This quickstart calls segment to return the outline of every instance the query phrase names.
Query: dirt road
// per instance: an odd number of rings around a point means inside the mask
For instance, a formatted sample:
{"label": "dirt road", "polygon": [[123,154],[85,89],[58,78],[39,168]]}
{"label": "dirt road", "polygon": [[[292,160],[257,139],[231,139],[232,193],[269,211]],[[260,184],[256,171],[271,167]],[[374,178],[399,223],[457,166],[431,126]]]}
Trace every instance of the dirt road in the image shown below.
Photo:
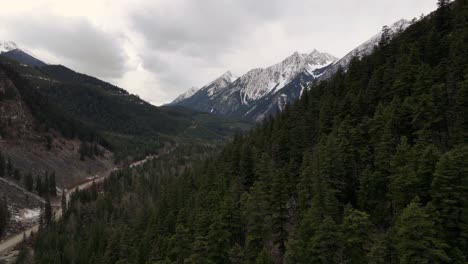
{"label": "dirt road", "polygon": [[[23,241],[25,237],[28,238],[31,236],[31,232],[37,233],[39,229],[39,225],[37,225],[21,233],[8,238],[0,243],[0,256],[4,255],[7,251],[12,249]],[[119,170],[116,166],[115,168],[101,176],[87,181],[83,183],[79,184],[68,190],[65,193],[67,201],[69,201],[71,194],[78,189],[78,190],[82,190],[90,188],[94,182],[99,183],[103,181],[110,176],[112,171]],[[142,165],[148,161],[155,159],[159,157],[159,155],[154,155],[156,156],[151,156],[139,161],[137,161],[129,165],[130,168],[134,168]],[[61,218],[62,214],[61,203],[56,205],[57,210],[55,210],[55,219],[56,221]]]}

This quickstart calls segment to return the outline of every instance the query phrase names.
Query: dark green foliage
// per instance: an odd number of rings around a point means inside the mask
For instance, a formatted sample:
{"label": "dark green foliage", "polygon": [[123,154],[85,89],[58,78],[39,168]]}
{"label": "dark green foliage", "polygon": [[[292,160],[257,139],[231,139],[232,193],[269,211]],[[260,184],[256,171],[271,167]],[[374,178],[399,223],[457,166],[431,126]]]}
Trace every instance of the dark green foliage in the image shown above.
{"label": "dark green foliage", "polygon": [[0,150],[0,177],[5,177],[6,175],[6,162],[5,158],[2,154]]}
{"label": "dark green foliage", "polygon": [[55,197],[57,195],[56,186],[56,181],[55,172],[51,172],[53,173],[49,176],[49,179],[48,192],[51,196]]}
{"label": "dark green foliage", "polygon": [[1,196],[3,197],[0,197],[0,235],[1,237],[4,233],[6,229],[10,216],[9,209],[8,211],[7,201],[5,196]]}
{"label": "dark green foliage", "polygon": [[430,215],[430,210],[422,207],[417,201],[409,204],[403,211],[396,222],[395,231],[395,246],[401,264],[436,263],[452,263],[445,250],[449,247],[443,242],[437,238],[436,228],[435,224],[437,221],[437,215]]}
{"label": "dark green foliage", "polygon": [[103,155],[103,151],[95,142],[91,143],[87,142],[81,142],[79,150],[78,149],[80,156],[80,160],[84,161],[85,157],[93,158],[96,156],[101,156]]}
{"label": "dark green foliage", "polygon": [[[45,172],[44,177],[42,177],[38,175],[36,175],[35,186],[35,191],[41,196],[46,197],[50,196],[55,197],[57,194],[56,190],[56,186],[55,171],[50,174],[47,172]],[[25,186],[28,188],[29,184]],[[30,181],[28,184],[31,183]]]}
{"label": "dark green foliage", "polygon": [[10,177],[13,177],[14,169],[14,167],[12,162],[10,158],[8,158],[6,162],[6,175]]}
{"label": "dark green foliage", "polygon": [[42,178],[40,176],[36,176],[35,185],[35,191],[40,195],[42,195],[44,193],[44,189],[42,181]]}
{"label": "dark green foliage", "polygon": [[432,185],[431,196],[432,194],[434,208],[439,212],[440,220],[440,224],[439,229],[441,233],[440,236],[444,238],[451,246],[463,252],[468,252],[468,160],[468,146],[460,146],[448,152],[442,156],[437,164]]}
{"label": "dark green foliage", "polygon": [[43,219],[44,228],[45,227],[47,227],[51,225],[52,221],[53,213],[52,209],[51,202],[48,196],[46,198],[46,202],[44,206]]}
{"label": "dark green foliage", "polygon": [[15,168],[13,173],[13,177],[16,181],[20,181],[22,176],[20,170],[16,168]]}
{"label": "dark green foliage", "polygon": [[372,243],[370,235],[375,231],[372,228],[372,224],[367,213],[359,211],[348,205],[344,211],[344,216],[341,233],[342,234],[343,252],[343,259],[345,263],[354,263],[356,264],[369,262],[368,257]]}
{"label": "dark green foliage", "polygon": [[33,177],[30,171],[29,173],[25,174],[24,180],[24,184],[26,188],[29,192],[32,192],[33,191],[34,183]]}
{"label": "dark green foliage", "polygon": [[64,193],[62,193],[61,198],[61,203],[62,217],[64,217],[66,213],[68,205],[67,200],[66,194]]}
{"label": "dark green foliage", "polygon": [[[200,144],[181,145],[173,152],[136,169],[124,169],[115,173],[98,188],[102,188],[104,195],[96,195],[96,191],[78,191],[71,199],[63,221],[41,232],[35,245],[35,259],[37,263],[334,263],[467,263],[467,159],[465,106],[468,56],[458,56],[466,53],[468,2],[459,0],[416,23],[392,40],[383,40],[374,53],[359,60],[355,59],[348,70],[339,72],[328,81],[316,84],[306,91],[300,100],[273,119],[269,119],[246,135],[238,135],[216,155],[206,155],[210,149]],[[59,254],[60,262],[52,257]]]}

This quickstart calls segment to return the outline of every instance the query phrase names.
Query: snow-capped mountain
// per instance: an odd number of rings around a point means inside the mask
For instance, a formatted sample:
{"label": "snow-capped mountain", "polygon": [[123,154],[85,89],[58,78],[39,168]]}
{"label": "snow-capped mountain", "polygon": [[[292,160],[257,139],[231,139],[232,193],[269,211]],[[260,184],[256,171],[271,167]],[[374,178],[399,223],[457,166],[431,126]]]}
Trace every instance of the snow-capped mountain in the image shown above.
{"label": "snow-capped mountain", "polygon": [[1,41],[0,39],[0,53],[7,52],[12,50],[19,49],[17,45],[17,44],[12,41]]}
{"label": "snow-capped mountain", "polygon": [[[264,69],[260,68],[251,70],[239,78],[232,77],[230,71],[224,74],[211,83],[194,92],[191,90],[177,98],[171,104],[184,106],[193,109],[227,116],[244,118],[255,121],[259,121],[284,109],[285,105],[293,102],[299,98],[305,88],[315,81],[328,79],[336,73],[339,68],[347,69],[353,57],[361,58],[370,54],[379,43],[383,35],[383,30],[339,60],[329,54],[320,52],[316,50],[309,54],[303,54],[296,52],[279,63]],[[402,19],[387,27],[391,38],[411,25],[409,21]]]}
{"label": "snow-capped mountain", "polygon": [[[171,104],[179,105],[198,110],[213,113],[230,116],[247,118],[256,120],[262,117],[282,106],[273,107],[268,104],[269,100],[276,103],[274,95],[289,85],[297,78],[301,76],[308,80],[314,80],[316,70],[324,67],[330,64],[336,60],[332,55],[315,50],[309,54],[303,54],[296,52],[279,63],[266,68],[260,68],[251,70],[242,76],[238,78],[232,75],[229,71],[222,75],[212,82],[201,88],[189,97],[185,96],[187,92],[177,98]],[[287,101],[296,100],[302,92],[302,86],[299,92],[286,95]],[[256,104],[260,100],[264,102],[262,108]],[[191,90],[187,91],[190,95]],[[184,98],[181,101],[179,97]]]}
{"label": "snow-capped mountain", "polygon": [[[321,80],[325,80],[329,78],[338,71],[340,67],[345,70],[346,70],[350,63],[353,58],[356,57],[361,58],[370,54],[379,43],[383,35],[383,30],[370,39],[354,49],[342,58],[329,66],[318,79]],[[403,19],[402,19],[388,26],[388,32],[390,35],[390,37],[394,36],[403,31],[410,26],[413,22]]]}
{"label": "snow-capped mountain", "polygon": [[172,103],[173,104],[175,104],[184,100],[190,97],[196,93],[199,89],[200,88],[194,87],[191,88],[177,97]]}
{"label": "snow-capped mountain", "polygon": [[217,94],[232,83],[232,82],[238,78],[229,71],[228,71],[210,83],[201,88],[202,89],[206,91],[209,96],[214,96]]}
{"label": "snow-capped mountain", "polygon": [[331,55],[314,50],[311,54],[301,54],[296,52],[281,62],[265,69],[254,69],[248,72],[239,79],[238,87],[240,88],[240,93],[243,104],[249,104],[249,103],[281,89],[295,78],[300,73],[306,73],[314,77],[314,70],[327,66],[337,59]]}

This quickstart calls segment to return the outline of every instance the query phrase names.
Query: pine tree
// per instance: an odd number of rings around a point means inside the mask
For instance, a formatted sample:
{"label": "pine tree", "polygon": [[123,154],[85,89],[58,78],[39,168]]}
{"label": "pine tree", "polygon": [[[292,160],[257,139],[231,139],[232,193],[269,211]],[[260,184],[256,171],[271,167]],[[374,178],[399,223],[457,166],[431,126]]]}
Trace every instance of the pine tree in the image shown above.
{"label": "pine tree", "polygon": [[389,238],[388,234],[384,233],[385,234],[380,234],[376,236],[376,237],[372,239],[372,246],[369,253],[366,258],[367,259],[369,264],[383,264],[392,263],[392,261],[394,253],[393,246],[391,245],[392,241]]}
{"label": "pine tree", "polygon": [[0,177],[5,177],[6,175],[6,167],[5,158],[0,151]]}
{"label": "pine tree", "polygon": [[30,172],[26,174],[24,178],[24,182],[26,189],[30,192],[32,192],[34,187],[34,182],[33,177],[31,173],[32,172]]}
{"label": "pine tree", "polygon": [[40,178],[37,174],[36,179],[36,192],[40,195],[44,194],[43,193],[43,189],[41,177]]}
{"label": "pine tree", "polygon": [[6,166],[7,176],[12,177],[13,177],[14,169],[12,162],[10,158],[8,158],[7,161]]}
{"label": "pine tree", "polygon": [[251,148],[252,147],[247,144],[243,144],[240,157],[239,168],[240,175],[242,178],[242,185],[245,190],[248,190],[252,185],[255,179],[254,176],[254,171],[253,156],[252,158],[253,153]]}
{"label": "pine tree", "polygon": [[304,156],[302,165],[301,166],[301,172],[298,185],[297,184],[298,196],[298,211],[299,215],[304,214],[310,206],[310,201],[312,198],[313,193],[312,188],[313,190],[313,183],[312,185],[314,175],[313,160],[311,152],[307,152]]}
{"label": "pine tree", "polygon": [[13,177],[16,181],[20,181],[21,179],[21,173],[19,169],[15,168],[14,170]]}
{"label": "pine tree", "polygon": [[52,172],[51,176],[50,174],[49,183],[49,187],[48,185],[49,190],[49,194],[53,196],[53,197],[57,196],[56,185],[56,179],[55,172]]}
{"label": "pine tree", "polygon": [[49,196],[46,196],[46,201],[44,209],[44,223],[46,227],[50,226],[53,220],[52,218],[53,216],[52,208]]}
{"label": "pine tree", "polygon": [[369,219],[369,214],[353,209],[351,205],[345,206],[344,215],[341,233],[343,237],[343,256],[345,263],[353,263],[357,264],[362,263],[368,263],[367,256],[369,253],[371,245],[370,237],[371,231],[371,223]]}
{"label": "pine tree", "polygon": [[46,195],[50,195],[50,181],[48,172],[46,170],[44,177],[44,181],[42,185],[42,192]]}
{"label": "pine tree", "polygon": [[[318,263],[326,263],[332,258],[339,258],[338,252],[334,252],[338,255],[329,256],[324,259],[319,259],[317,250],[323,249],[312,249],[316,246],[323,246],[328,243],[337,247],[330,250],[338,250],[339,231],[338,227],[332,219],[338,217],[338,205],[333,191],[324,176],[315,169],[312,173],[312,192],[313,196],[310,202],[310,206],[306,213],[301,217],[301,221],[298,225],[291,240],[289,241],[287,253],[285,257],[286,263],[308,263],[313,259]],[[330,240],[324,242],[325,244],[315,245],[325,234],[323,229],[334,229],[330,236]],[[316,155],[311,163],[317,164],[318,160]]]}
{"label": "pine tree", "polygon": [[309,263],[327,264],[332,263],[337,263],[340,258],[341,258],[340,235],[338,227],[334,221],[330,217],[326,217],[322,223],[318,227],[315,233],[310,239],[307,250],[309,253],[310,258]]}
{"label": "pine tree", "polygon": [[418,188],[420,185],[420,179],[416,173],[416,163],[414,151],[410,146],[406,137],[402,137],[400,145],[397,147],[397,151],[393,158],[392,162],[393,174],[390,178],[390,191],[395,215],[405,207],[408,203],[412,201],[415,195],[419,192]]}
{"label": "pine tree", "polygon": [[447,245],[438,239],[437,236],[434,218],[436,218],[436,216],[429,214],[428,210],[420,205],[418,201],[413,201],[403,210],[396,223],[395,230],[395,246],[398,254],[399,260],[401,264],[435,263],[452,263],[445,251]]}
{"label": "pine tree", "polygon": [[67,210],[67,198],[66,198],[67,196],[65,192],[65,190],[62,191],[61,200],[61,204],[62,216],[63,218],[66,214]]}
{"label": "pine tree", "polygon": [[266,249],[264,248],[259,254],[256,259],[255,262],[255,264],[273,264],[274,262],[272,258]]}
{"label": "pine tree", "polygon": [[0,197],[0,236],[2,236],[3,235],[5,231],[10,217],[10,213],[9,213],[7,201],[5,196],[1,196],[3,197]]}
{"label": "pine tree", "polygon": [[417,156],[417,176],[419,184],[415,191],[418,190],[417,196],[419,196],[423,204],[427,203],[430,199],[430,191],[436,164],[440,158],[440,151],[432,144],[427,145],[429,146],[424,147],[424,150],[422,150],[416,146],[416,149],[418,149],[418,154],[421,150],[422,152],[418,158]]}
{"label": "pine tree", "polygon": [[458,92],[456,104],[455,115],[455,127],[454,129],[456,142],[460,144],[468,144],[468,104],[466,103],[468,100],[468,75],[465,76],[465,81],[460,84],[460,88]]}
{"label": "pine tree", "polygon": [[279,169],[274,172],[273,175],[271,190],[271,195],[270,199],[271,203],[271,213],[272,217],[271,226],[271,231],[274,241],[275,245],[278,247],[279,253],[282,257],[285,251],[286,242],[288,234],[286,229],[286,225],[288,220],[288,211],[287,207],[288,197],[287,191],[285,187],[286,186],[285,171]]}
{"label": "pine tree", "polygon": [[436,210],[440,213],[441,223],[441,235],[447,243],[461,250],[467,250],[468,238],[468,147],[463,145],[446,153],[442,156],[437,164],[432,185],[431,195],[433,199],[433,204]]}

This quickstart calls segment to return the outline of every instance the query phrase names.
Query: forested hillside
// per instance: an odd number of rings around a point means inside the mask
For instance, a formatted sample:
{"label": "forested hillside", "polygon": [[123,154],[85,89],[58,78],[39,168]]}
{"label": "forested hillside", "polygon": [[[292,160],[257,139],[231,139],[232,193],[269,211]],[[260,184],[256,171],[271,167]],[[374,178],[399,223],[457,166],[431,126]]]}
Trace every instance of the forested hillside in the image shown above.
{"label": "forested hillside", "polygon": [[136,170],[124,170],[113,175],[103,186],[104,194],[80,193],[69,206],[64,220],[41,231],[37,237],[32,258],[24,250],[18,262],[53,263],[357,263],[466,263],[468,252],[468,0],[458,0],[450,4],[442,0],[438,11],[415,23],[391,41],[384,36],[378,48],[369,56],[353,61],[346,73],[340,71],[330,80],[310,87],[300,100],[275,118],[265,122],[246,135],[239,135],[218,154],[200,162],[207,150],[188,146]]}
{"label": "forested hillside", "polygon": [[224,119],[207,114],[180,108],[156,107],[118,87],[90,76],[78,73],[61,65],[44,65],[36,67],[30,67],[1,55],[0,60],[0,72],[4,72],[17,88],[21,98],[31,110],[34,116],[41,124],[40,130],[54,129],[60,131],[64,137],[72,139],[77,138],[90,144],[99,144],[112,151],[118,161],[126,159],[140,159],[168,145],[174,145],[181,141],[188,140],[205,142],[209,141],[214,142],[233,135],[235,131],[243,130],[250,127],[248,123],[235,120]]}

